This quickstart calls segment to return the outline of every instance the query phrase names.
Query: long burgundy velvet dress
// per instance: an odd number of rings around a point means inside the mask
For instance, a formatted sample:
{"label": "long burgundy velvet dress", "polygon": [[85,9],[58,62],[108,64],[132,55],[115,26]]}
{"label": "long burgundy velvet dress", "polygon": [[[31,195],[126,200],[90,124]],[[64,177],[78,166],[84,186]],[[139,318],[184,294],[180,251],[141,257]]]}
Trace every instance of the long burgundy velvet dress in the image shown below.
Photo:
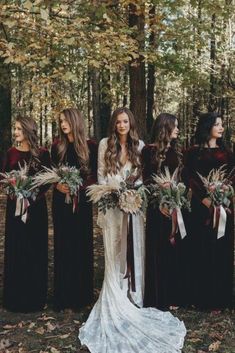
{"label": "long burgundy velvet dress", "polygon": [[[182,240],[178,232],[176,235],[176,244],[172,245],[169,239],[172,226],[171,220],[165,216],[160,212],[159,208],[149,204],[146,217],[146,260],[145,283],[145,287],[144,306],[149,307],[155,307],[162,310],[166,310],[172,305],[186,304],[185,299],[186,294],[185,279],[188,275],[187,273],[188,269],[184,266],[187,261],[187,251],[188,241],[187,236]],[[156,159],[156,147],[153,145],[146,145],[142,151],[143,177],[145,184],[153,182],[151,176],[158,173],[158,169]],[[171,146],[166,153],[166,157],[161,166],[161,171],[164,172],[164,167],[167,166],[172,174],[179,164],[179,159],[175,150]]]}
{"label": "long burgundy velvet dress", "polygon": [[[16,201],[9,198],[7,199],[5,241],[4,272],[3,295],[3,306],[8,310],[15,312],[29,312],[42,310],[46,302],[47,292],[48,244],[48,220],[46,200],[44,194],[45,188],[42,188],[35,202],[30,200],[30,205],[28,209],[28,219],[26,223],[22,221],[20,216],[15,216]],[[39,171],[42,165],[50,167],[50,159],[49,152],[41,148],[38,160],[31,159],[31,153],[19,151],[14,146],[8,150],[4,170],[8,171],[20,169],[18,163],[23,165],[25,161],[30,164],[29,174],[32,175]]]}
{"label": "long burgundy velvet dress", "polygon": [[217,240],[217,231],[213,227],[213,207],[209,209],[200,202],[208,195],[197,173],[198,172],[203,176],[208,176],[209,172],[214,168],[219,168],[226,163],[228,172],[235,166],[235,161],[233,153],[222,147],[214,148],[201,148],[194,146],[185,153],[185,168],[189,184],[192,190],[192,201],[191,203],[192,209],[190,225],[190,230],[192,242],[192,248],[191,256],[193,268],[192,276],[193,280],[193,300],[197,307],[204,309],[219,309],[233,306],[232,305],[233,273],[234,223],[233,202],[231,202],[230,207],[231,214],[227,213],[227,219],[225,235],[221,238]]}
{"label": "long burgundy velvet dress", "polygon": [[[62,310],[66,308],[77,310],[91,303],[93,299],[93,223],[92,204],[88,200],[85,193],[87,186],[97,181],[97,146],[93,141],[88,141],[90,163],[89,168],[89,175],[82,174],[84,181],[84,185],[80,188],[78,209],[73,214],[72,204],[65,204],[65,195],[54,188],[52,210],[53,214],[54,232],[54,306],[56,310]],[[63,163],[80,168],[79,160],[75,151],[73,143],[69,143],[68,148]],[[58,155],[58,141],[52,145],[52,162],[57,166],[59,162]]]}

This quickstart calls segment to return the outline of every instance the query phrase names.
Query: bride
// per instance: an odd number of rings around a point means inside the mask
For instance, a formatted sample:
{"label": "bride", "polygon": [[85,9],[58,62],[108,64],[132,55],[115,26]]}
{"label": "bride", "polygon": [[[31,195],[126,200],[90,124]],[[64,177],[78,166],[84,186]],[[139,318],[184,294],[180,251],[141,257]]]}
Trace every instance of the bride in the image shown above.
{"label": "bride", "polygon": [[[103,232],[105,255],[105,271],[102,289],[98,300],[93,308],[87,321],[80,329],[79,336],[82,345],[86,345],[92,353],[175,353],[181,350],[186,332],[184,324],[168,312],[163,312],[153,308],[142,308],[143,303],[144,279],[144,223],[142,215],[132,215],[133,239],[133,254],[134,280],[128,276],[123,276],[121,269],[121,237],[124,214],[118,208],[107,210],[105,215],[98,213],[98,223],[101,227]],[[109,137],[101,140],[99,147],[98,168],[98,180],[100,184],[108,183],[108,175],[114,175],[125,178],[130,175],[136,181],[141,175],[140,152],[144,145],[143,141],[139,140],[137,135],[134,117],[131,111],[126,108],[118,108],[113,113],[109,128]]]}

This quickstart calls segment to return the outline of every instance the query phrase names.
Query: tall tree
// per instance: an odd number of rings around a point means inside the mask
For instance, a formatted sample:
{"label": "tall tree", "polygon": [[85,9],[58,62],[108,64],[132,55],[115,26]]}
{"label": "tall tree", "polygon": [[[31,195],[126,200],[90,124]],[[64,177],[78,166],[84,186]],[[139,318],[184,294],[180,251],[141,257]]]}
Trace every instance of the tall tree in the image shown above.
{"label": "tall tree", "polygon": [[133,35],[138,44],[138,51],[131,62],[129,66],[130,88],[130,108],[134,115],[139,129],[140,136],[145,139],[146,135],[146,91],[145,68],[145,63],[141,54],[144,50],[145,42],[145,32],[144,28],[145,22],[145,7],[143,2],[141,1],[140,7],[137,10],[137,6],[132,3],[129,6],[129,24],[131,28],[135,27],[137,29],[133,33]]}

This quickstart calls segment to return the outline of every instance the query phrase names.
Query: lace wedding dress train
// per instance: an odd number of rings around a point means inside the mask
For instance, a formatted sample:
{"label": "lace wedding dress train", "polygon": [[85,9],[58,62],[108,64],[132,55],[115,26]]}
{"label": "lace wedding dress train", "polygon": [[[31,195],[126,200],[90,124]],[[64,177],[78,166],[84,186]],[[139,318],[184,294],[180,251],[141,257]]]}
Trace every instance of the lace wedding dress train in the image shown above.
{"label": "lace wedding dress train", "polygon": [[[121,236],[121,230],[123,219],[123,213],[118,209],[111,209],[104,215],[99,213],[98,220],[98,224],[102,227],[105,256],[105,271],[103,284],[99,298],[92,310],[86,323],[80,328],[79,337],[81,344],[86,345],[92,353],[179,353],[183,345],[186,330],[184,324],[178,319],[168,312],[163,312],[154,308],[139,308],[142,304],[142,300],[143,284],[140,289],[140,284],[143,283],[144,255],[144,233],[143,218],[140,216],[133,216],[133,227],[135,259],[135,274],[137,282],[136,292],[128,292],[128,286],[120,273]],[[99,174],[102,170],[102,151],[104,140],[102,140],[99,149]]]}

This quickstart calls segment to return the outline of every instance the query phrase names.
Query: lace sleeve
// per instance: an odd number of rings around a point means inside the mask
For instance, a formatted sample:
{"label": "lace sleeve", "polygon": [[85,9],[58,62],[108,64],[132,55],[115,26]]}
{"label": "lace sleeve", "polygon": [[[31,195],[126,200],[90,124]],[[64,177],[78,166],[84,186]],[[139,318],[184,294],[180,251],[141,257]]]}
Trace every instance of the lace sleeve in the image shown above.
{"label": "lace sleeve", "polygon": [[98,183],[100,184],[104,184],[107,182],[107,178],[105,176],[105,164],[104,157],[107,146],[107,138],[105,138],[100,141],[98,151]]}

